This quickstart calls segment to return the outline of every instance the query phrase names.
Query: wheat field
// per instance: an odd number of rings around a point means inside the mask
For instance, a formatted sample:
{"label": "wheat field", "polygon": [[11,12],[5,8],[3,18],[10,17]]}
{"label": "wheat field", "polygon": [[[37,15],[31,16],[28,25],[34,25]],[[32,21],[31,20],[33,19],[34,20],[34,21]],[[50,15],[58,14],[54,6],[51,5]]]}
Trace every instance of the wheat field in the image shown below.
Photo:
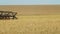
{"label": "wheat field", "polygon": [[38,6],[24,6],[20,5],[22,6],[0,6],[0,10],[4,10],[5,12],[5,10],[10,11],[16,11],[18,14],[15,16],[19,19],[16,19],[12,20],[14,19],[6,20],[8,19],[4,20],[0,20],[0,34],[60,34],[60,5],[55,6],[57,5],[50,5],[46,6],[48,5],[43,6],[45,5],[40,6],[42,5]]}

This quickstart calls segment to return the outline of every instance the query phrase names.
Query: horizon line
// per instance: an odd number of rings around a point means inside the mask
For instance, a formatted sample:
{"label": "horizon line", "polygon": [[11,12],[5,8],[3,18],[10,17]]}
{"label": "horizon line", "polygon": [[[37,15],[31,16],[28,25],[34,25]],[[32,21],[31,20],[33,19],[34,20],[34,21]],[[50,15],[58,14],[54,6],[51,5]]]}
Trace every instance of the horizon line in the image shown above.
{"label": "horizon line", "polygon": [[60,4],[0,4],[1,5],[60,5]]}

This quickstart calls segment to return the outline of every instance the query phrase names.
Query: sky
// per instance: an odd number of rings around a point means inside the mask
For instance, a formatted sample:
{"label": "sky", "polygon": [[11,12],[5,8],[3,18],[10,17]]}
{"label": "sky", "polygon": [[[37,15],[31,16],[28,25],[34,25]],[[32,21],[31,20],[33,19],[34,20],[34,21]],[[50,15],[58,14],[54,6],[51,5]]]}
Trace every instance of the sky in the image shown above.
{"label": "sky", "polygon": [[43,4],[41,5],[50,4],[60,4],[60,0],[0,0],[0,5],[40,5]]}

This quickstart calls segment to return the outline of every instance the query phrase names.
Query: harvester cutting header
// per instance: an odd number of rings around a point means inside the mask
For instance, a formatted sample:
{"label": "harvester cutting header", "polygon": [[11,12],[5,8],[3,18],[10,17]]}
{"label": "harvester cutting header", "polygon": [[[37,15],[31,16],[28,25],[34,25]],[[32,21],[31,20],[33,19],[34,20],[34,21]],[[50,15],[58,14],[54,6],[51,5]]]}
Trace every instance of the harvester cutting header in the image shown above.
{"label": "harvester cutting header", "polygon": [[12,19],[10,18],[14,19],[18,19],[16,17],[17,12],[7,11],[0,11],[0,19]]}

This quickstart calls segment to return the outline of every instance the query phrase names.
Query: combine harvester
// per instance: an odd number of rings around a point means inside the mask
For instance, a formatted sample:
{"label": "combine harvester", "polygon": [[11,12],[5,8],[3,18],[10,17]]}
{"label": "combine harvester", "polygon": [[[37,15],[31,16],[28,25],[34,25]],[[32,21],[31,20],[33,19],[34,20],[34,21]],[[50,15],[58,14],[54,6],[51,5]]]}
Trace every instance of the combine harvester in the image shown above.
{"label": "combine harvester", "polygon": [[16,16],[17,12],[7,11],[0,11],[0,19],[17,19]]}

